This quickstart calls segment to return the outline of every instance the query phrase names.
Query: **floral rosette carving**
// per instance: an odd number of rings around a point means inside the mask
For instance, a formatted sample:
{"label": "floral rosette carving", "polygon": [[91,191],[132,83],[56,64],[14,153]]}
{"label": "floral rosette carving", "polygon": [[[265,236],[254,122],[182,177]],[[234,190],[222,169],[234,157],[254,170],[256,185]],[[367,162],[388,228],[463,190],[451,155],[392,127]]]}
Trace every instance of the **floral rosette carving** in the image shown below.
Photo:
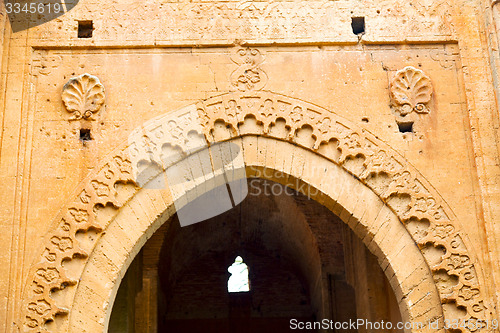
{"label": "floral rosette carving", "polygon": [[241,91],[260,90],[264,87],[267,82],[267,75],[259,66],[264,61],[264,57],[258,49],[244,48],[240,48],[231,56],[232,61],[239,65],[239,68],[234,71],[231,75],[231,84],[237,89]]}
{"label": "floral rosette carving", "polygon": [[92,119],[93,115],[99,111],[105,102],[105,90],[99,79],[95,76],[88,74],[83,74],[68,81],[63,88],[62,99],[65,107],[68,112],[72,114],[72,120],[87,119]]}
{"label": "floral rosette carving", "polygon": [[410,66],[409,66],[397,72],[390,86],[391,95],[393,107],[398,114],[403,117],[413,112],[421,114],[429,113],[428,103],[431,101],[433,89],[430,78],[425,75],[423,71]]}

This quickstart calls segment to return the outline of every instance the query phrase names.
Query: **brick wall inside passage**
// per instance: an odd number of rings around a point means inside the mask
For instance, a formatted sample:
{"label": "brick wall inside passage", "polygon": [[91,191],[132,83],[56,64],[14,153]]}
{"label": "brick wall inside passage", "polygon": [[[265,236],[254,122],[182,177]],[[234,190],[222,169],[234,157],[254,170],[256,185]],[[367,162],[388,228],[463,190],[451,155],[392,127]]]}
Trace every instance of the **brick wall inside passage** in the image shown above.
{"label": "brick wall inside passage", "polygon": [[[158,319],[143,319],[149,310],[139,315],[135,313],[135,332],[143,332],[142,327],[153,320],[157,320],[159,332],[183,331],[228,332],[262,331],[289,332],[289,319],[311,320],[329,318],[340,322],[359,317],[374,320],[390,320],[397,317],[397,305],[383,273],[377,263],[376,259],[340,220],[323,206],[298,193],[270,195],[254,189],[280,185],[260,180],[249,180],[255,182],[248,197],[236,208],[212,219],[190,226],[181,228],[176,217],[161,227],[146,244],[132,266],[118,295],[119,299],[125,300],[132,290],[141,289],[136,285],[150,286],[143,282],[152,276],[158,279],[157,287],[151,293],[156,298]],[[237,256],[241,256],[249,268],[250,293],[228,293],[229,267]],[[135,301],[117,305],[112,317],[117,318],[116,312],[130,317],[130,308],[144,308],[146,291],[142,290],[136,294]],[[371,285],[383,285],[385,290],[372,290]],[[347,269],[344,259],[347,255],[352,266]],[[142,275],[137,275],[137,267],[142,268]],[[381,308],[375,313],[368,311],[376,307]],[[346,268],[350,275],[347,283]],[[361,299],[362,305],[355,303]],[[352,278],[361,274],[361,278]]]}

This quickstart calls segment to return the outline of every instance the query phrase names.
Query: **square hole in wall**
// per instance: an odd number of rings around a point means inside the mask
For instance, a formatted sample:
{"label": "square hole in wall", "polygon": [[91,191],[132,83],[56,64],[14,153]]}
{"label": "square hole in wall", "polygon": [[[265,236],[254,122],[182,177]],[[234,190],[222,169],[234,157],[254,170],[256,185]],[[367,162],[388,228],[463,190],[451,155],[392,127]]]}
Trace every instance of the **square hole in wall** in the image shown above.
{"label": "square hole in wall", "polygon": [[93,27],[93,21],[89,20],[85,21],[78,21],[78,38],[91,38],[93,33],[94,28]]}
{"label": "square hole in wall", "polygon": [[403,123],[398,123],[398,128],[401,133],[412,133],[413,131],[413,122],[405,122]]}
{"label": "square hole in wall", "polygon": [[80,130],[80,134],[79,139],[83,142],[91,141],[92,139],[91,135],[91,131],[92,130],[83,128],[81,129]]}
{"label": "square hole in wall", "polygon": [[352,17],[352,24],[351,22],[352,29],[354,34],[359,35],[365,33],[365,18],[363,17]]}

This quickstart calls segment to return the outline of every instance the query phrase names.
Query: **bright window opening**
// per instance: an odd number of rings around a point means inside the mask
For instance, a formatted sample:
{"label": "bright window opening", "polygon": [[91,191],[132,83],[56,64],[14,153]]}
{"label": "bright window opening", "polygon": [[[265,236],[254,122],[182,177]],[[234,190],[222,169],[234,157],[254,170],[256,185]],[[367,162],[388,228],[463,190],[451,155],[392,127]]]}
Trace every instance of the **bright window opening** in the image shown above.
{"label": "bright window opening", "polygon": [[228,269],[228,270],[231,275],[228,281],[228,292],[232,293],[239,292],[246,292],[250,291],[250,285],[248,276],[249,272],[248,266],[244,263],[242,257],[238,256],[235,261]]}

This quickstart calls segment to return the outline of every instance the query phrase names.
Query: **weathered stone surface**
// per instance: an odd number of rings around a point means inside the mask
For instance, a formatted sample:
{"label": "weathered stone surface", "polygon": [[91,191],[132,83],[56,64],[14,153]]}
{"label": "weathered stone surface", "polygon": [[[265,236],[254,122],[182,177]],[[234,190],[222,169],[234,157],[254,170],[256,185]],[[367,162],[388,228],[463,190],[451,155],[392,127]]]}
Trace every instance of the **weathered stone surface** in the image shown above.
{"label": "weathered stone surface", "polygon": [[[23,31],[12,33],[5,7],[1,6],[0,101],[0,175],[3,185],[0,189],[0,302],[0,327],[6,331],[98,331],[106,327],[113,295],[132,258],[167,218],[174,213],[173,201],[190,201],[197,186],[210,186],[200,180],[173,193],[167,189],[153,193],[139,187],[133,178],[136,166],[128,138],[134,129],[143,128],[145,138],[159,147],[169,144],[182,150],[191,139],[190,128],[210,144],[229,140],[242,150],[248,173],[303,191],[317,189],[312,198],[330,210],[354,231],[378,260],[401,305],[403,317],[460,316],[466,319],[497,319],[500,242],[500,197],[498,139],[498,2],[429,0],[345,1],[118,1],[102,2],[81,0],[75,8],[54,20]],[[152,128],[146,122],[162,115],[164,120],[185,106],[191,106],[192,118]],[[92,21],[91,38],[78,38],[78,23]],[[356,35],[351,28],[352,18],[364,18],[364,32]],[[417,268],[428,273],[424,285],[416,287]],[[150,152],[150,163],[162,161],[162,150]],[[407,248],[414,260],[406,267],[402,254]],[[439,294],[423,298],[426,289],[435,287]],[[84,277],[102,275],[104,283]]]}

